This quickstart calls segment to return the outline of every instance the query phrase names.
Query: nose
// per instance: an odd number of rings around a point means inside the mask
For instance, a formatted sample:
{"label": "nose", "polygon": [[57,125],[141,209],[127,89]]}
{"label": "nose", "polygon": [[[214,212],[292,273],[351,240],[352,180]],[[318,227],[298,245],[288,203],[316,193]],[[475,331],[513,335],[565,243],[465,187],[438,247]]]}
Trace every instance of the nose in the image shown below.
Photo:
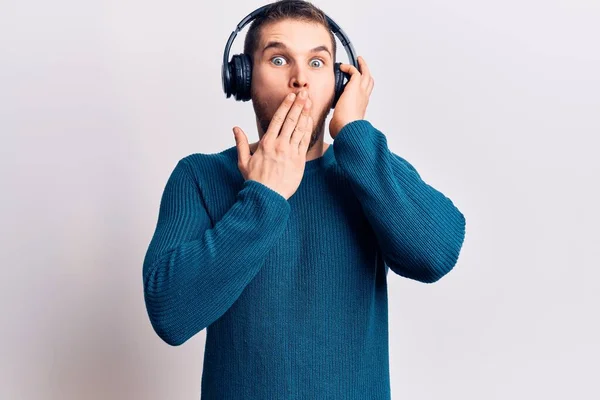
{"label": "nose", "polygon": [[293,69],[292,75],[290,81],[291,86],[298,91],[302,89],[308,89],[308,76],[302,67],[298,66]]}

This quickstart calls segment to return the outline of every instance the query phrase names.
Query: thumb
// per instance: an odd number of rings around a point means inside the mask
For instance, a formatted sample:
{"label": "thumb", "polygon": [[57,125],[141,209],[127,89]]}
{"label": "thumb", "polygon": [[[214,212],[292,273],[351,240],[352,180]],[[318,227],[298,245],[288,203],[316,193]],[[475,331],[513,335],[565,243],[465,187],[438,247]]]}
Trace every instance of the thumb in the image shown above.
{"label": "thumb", "polygon": [[248,164],[250,156],[250,151],[248,141],[246,136],[242,129],[237,126],[233,128],[234,137],[235,137],[238,156],[238,162],[245,166]]}

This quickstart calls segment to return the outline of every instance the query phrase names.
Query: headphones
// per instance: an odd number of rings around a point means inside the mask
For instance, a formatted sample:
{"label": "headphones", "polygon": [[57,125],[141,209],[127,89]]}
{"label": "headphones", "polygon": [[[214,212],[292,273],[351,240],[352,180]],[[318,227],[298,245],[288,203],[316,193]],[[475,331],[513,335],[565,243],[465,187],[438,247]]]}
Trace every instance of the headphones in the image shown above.
{"label": "headphones", "polygon": [[[223,56],[222,75],[222,86],[227,98],[234,94],[236,101],[247,101],[251,99],[251,90],[252,62],[250,56],[246,54],[242,54],[234,55],[231,61],[229,61],[229,53],[233,42],[238,33],[243,27],[256,18],[263,15],[265,11],[272,4],[268,4],[257,9],[245,17],[231,34],[227,42]],[[353,46],[349,39],[343,31],[329,16],[325,15],[332,32],[338,37],[345,49],[351,63],[359,70],[358,63]],[[335,94],[331,109],[335,108],[335,106],[344,89],[347,82],[350,78],[350,74],[341,71],[340,68],[341,63],[337,62],[334,66],[335,84]]]}

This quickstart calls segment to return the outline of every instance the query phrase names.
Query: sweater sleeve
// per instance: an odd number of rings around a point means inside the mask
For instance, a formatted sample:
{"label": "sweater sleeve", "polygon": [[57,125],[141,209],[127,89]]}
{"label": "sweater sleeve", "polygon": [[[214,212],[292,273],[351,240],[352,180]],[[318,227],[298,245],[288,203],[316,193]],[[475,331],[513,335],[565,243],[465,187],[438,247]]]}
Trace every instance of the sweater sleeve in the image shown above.
{"label": "sweater sleeve", "polygon": [[232,305],[261,268],[269,251],[284,231],[290,212],[290,205],[284,197],[258,181],[246,180],[237,195],[236,201],[220,220],[212,223],[204,204],[200,189],[186,162],[182,158],[173,170],[167,182],[161,199],[156,228],[146,253],[143,264],[143,284],[145,304],[152,326],[160,338],[170,345],[179,346],[223,315]]}
{"label": "sweater sleeve", "polygon": [[369,121],[363,119],[351,122],[343,127],[335,138],[333,144],[335,157],[351,185],[374,232],[385,262],[393,272],[401,276],[426,283],[436,282],[453,268],[457,261],[465,236],[465,217],[449,198],[423,181],[413,166],[407,161],[389,150],[385,135],[374,127]]}

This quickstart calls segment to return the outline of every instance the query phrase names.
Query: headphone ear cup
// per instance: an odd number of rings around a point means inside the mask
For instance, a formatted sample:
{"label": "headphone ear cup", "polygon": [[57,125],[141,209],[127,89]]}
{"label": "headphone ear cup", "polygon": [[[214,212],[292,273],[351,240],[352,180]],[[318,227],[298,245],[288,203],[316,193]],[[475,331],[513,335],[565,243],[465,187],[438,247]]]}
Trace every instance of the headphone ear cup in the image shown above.
{"label": "headphone ear cup", "polygon": [[340,69],[341,62],[334,63],[334,77],[335,81],[334,86],[335,93],[331,108],[335,108],[336,104],[343,92],[345,85],[344,78],[348,76]]}
{"label": "headphone ear cup", "polygon": [[236,56],[233,56],[231,60],[228,62],[227,66],[229,73],[228,79],[224,80],[224,84],[227,97],[233,96],[237,98],[237,79]]}
{"label": "headphone ear cup", "polygon": [[251,58],[245,54],[237,54],[239,55],[234,55],[229,63],[230,79],[230,85],[229,90],[232,96],[234,94],[236,101],[248,101],[251,97],[250,89],[252,70]]}
{"label": "headphone ear cup", "polygon": [[242,90],[242,75],[243,71],[241,66],[241,62],[240,55],[234,55],[231,60],[232,68],[230,75],[232,79],[233,86],[231,91],[237,101],[241,100],[240,99],[240,94]]}
{"label": "headphone ear cup", "polygon": [[240,100],[247,101],[251,99],[251,89],[252,67],[252,62],[251,57],[247,54],[240,55],[242,73],[241,76],[242,83],[240,96]]}
{"label": "headphone ear cup", "polygon": [[233,62],[229,61],[226,66],[227,73],[226,74],[223,70],[222,77],[222,84],[223,90],[227,98],[229,98],[233,93],[233,80],[234,74],[233,76],[234,71]]}

